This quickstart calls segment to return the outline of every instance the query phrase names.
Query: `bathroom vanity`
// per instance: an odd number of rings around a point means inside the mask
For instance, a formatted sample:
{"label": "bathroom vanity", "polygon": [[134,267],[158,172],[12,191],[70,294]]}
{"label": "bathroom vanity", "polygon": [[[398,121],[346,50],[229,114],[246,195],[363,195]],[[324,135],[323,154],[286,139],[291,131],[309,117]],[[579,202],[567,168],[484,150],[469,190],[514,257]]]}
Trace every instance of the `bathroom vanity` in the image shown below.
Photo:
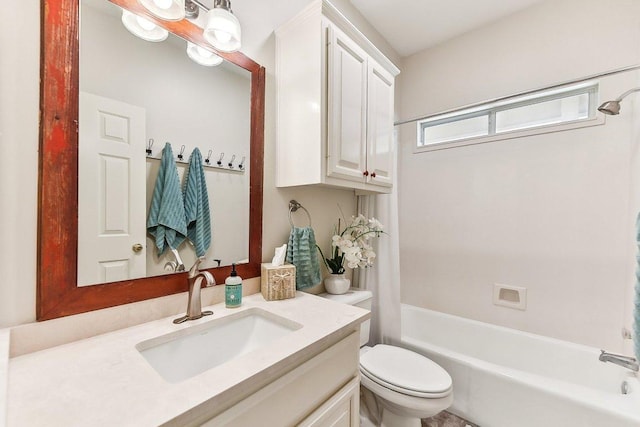
{"label": "bathroom vanity", "polygon": [[[359,382],[358,371],[359,330],[361,322],[370,317],[368,311],[299,292],[294,299],[268,302],[259,294],[248,296],[240,309],[226,309],[222,303],[208,307],[215,314],[186,324],[176,325],[172,323],[173,316],[9,358],[4,353],[1,365],[7,366],[7,426],[63,425],[174,426],[207,425],[243,426],[254,425],[300,425],[313,426],[334,425],[338,420],[345,425],[358,425]],[[9,344],[10,333],[0,334],[4,345]],[[55,329],[43,322],[32,326],[42,325],[50,333]],[[187,353],[180,355],[180,348],[187,348]],[[162,368],[163,360],[171,362]]]}

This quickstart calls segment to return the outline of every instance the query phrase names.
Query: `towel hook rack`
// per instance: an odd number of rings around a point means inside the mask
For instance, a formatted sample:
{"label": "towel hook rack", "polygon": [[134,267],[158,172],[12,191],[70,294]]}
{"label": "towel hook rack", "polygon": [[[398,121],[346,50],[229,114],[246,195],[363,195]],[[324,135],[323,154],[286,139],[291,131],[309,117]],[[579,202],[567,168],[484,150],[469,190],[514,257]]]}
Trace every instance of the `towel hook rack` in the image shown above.
{"label": "towel hook rack", "polygon": [[205,162],[208,166],[210,163],[210,158],[212,154],[212,150],[209,150],[208,153],[206,160],[205,158]]}
{"label": "towel hook rack", "polygon": [[186,145],[182,145],[179,154],[178,153],[177,157],[181,162],[184,158],[183,154],[184,152],[186,147],[184,146]]}
{"label": "towel hook rack", "polygon": [[290,200],[289,205],[289,221],[291,225],[291,227],[295,227],[292,217],[292,212],[296,212],[299,209],[303,209],[306,214],[308,219],[309,225],[307,226],[311,227],[312,223],[310,214],[308,210],[298,202],[295,200]]}
{"label": "towel hook rack", "polygon": [[223,151],[220,155],[220,156],[217,162],[216,162],[218,166],[222,166],[222,159],[223,159],[225,154],[224,153]]}
{"label": "towel hook rack", "polygon": [[152,138],[151,137],[148,141],[147,147],[146,148],[146,152],[147,156],[151,156],[152,154],[152,148],[154,143],[154,139]]}

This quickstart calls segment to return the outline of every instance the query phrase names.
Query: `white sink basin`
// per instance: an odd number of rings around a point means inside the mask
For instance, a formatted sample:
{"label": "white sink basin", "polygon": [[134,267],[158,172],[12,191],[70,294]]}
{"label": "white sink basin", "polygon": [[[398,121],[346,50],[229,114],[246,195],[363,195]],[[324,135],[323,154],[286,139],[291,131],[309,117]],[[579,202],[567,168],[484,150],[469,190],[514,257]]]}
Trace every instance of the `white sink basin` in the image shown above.
{"label": "white sink basin", "polygon": [[287,319],[258,308],[252,308],[231,315],[187,328],[138,343],[136,348],[153,368],[166,380],[173,383],[179,382],[260,348],[302,327],[299,323]]}

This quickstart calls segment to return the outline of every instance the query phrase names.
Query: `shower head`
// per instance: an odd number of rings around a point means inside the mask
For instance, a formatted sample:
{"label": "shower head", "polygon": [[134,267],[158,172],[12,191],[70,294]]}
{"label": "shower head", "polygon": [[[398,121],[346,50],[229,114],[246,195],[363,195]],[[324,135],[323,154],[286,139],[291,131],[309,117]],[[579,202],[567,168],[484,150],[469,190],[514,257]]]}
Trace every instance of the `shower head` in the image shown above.
{"label": "shower head", "polygon": [[640,87],[634,88],[627,91],[614,100],[605,102],[598,107],[598,111],[608,115],[618,115],[620,111],[620,101],[630,94],[636,92],[640,91]]}
{"label": "shower head", "polygon": [[615,100],[611,101],[608,101],[604,103],[600,106],[598,107],[598,111],[608,115],[618,115],[620,110],[620,102]]}

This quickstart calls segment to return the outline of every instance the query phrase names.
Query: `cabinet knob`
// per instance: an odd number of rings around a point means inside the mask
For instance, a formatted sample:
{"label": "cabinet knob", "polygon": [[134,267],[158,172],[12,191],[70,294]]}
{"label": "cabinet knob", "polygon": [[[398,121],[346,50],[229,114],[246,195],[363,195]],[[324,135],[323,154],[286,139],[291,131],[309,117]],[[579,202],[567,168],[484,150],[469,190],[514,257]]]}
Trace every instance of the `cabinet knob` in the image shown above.
{"label": "cabinet knob", "polygon": [[376,173],[374,171],[372,174],[371,172],[371,177],[374,178],[376,177]]}
{"label": "cabinet knob", "polygon": [[368,171],[364,171],[363,174],[365,176],[369,176],[369,172]]}

